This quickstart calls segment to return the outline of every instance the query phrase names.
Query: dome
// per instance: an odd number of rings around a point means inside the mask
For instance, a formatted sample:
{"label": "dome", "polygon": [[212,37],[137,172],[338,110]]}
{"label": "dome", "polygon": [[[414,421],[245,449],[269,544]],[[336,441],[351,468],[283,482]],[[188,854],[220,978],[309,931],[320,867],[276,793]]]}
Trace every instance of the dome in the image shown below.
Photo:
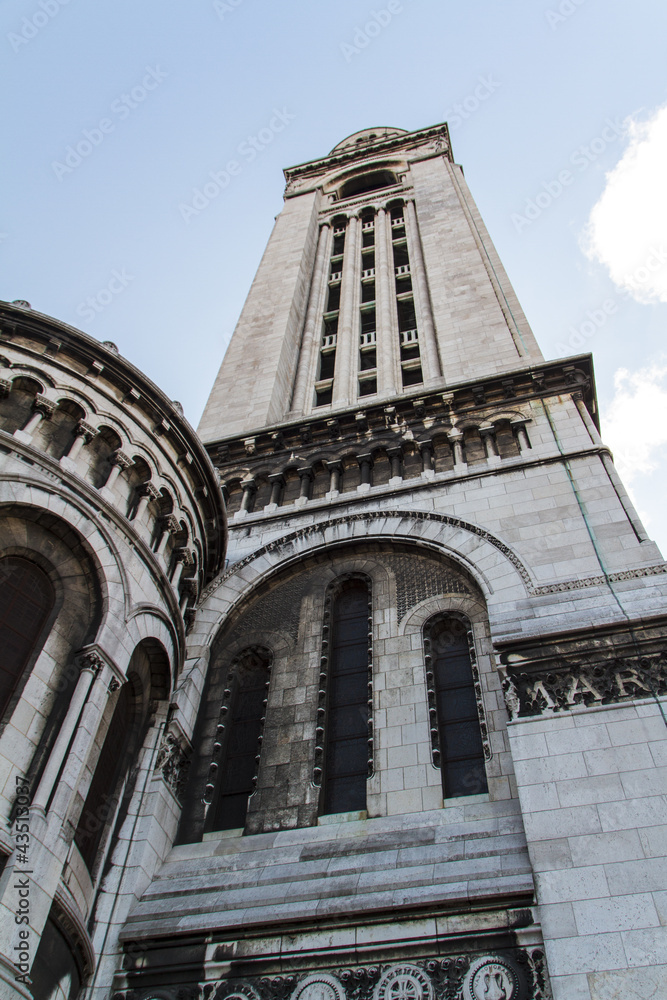
{"label": "dome", "polygon": [[367,145],[375,141],[396,137],[407,134],[406,130],[394,128],[380,127],[365,129],[354,133],[335,146],[332,150],[332,154],[338,152],[354,148],[358,146]]}

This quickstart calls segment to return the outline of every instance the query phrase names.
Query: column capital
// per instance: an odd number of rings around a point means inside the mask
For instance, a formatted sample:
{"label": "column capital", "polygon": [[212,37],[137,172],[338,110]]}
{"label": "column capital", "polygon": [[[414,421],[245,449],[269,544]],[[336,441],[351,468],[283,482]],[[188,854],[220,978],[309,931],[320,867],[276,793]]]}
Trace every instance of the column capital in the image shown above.
{"label": "column capital", "polygon": [[278,473],[272,473],[268,475],[268,481],[272,484],[284,485],[285,477],[283,471]]}
{"label": "column capital", "polygon": [[185,566],[192,565],[194,562],[192,551],[187,547],[179,547],[174,550],[173,557],[176,563],[182,562]]}
{"label": "column capital", "polygon": [[334,471],[342,472],[343,466],[342,459],[335,459],[331,460],[324,460],[323,463],[329,472]]}
{"label": "column capital", "polygon": [[98,434],[98,428],[90,424],[83,420],[80,420],[77,424],[74,430],[75,437],[83,437],[86,443],[87,443]]}
{"label": "column capital", "polygon": [[43,418],[49,420],[52,416],[58,406],[57,402],[48,398],[44,393],[37,393],[33,401],[32,408],[35,411],[41,413]]}
{"label": "column capital", "polygon": [[138,496],[147,497],[153,501],[158,499],[160,495],[160,490],[150,481],[140,485],[137,489]]}
{"label": "column capital", "polygon": [[182,529],[178,520],[173,514],[164,516],[161,520],[161,527],[164,532],[170,534],[176,534]]}
{"label": "column capital", "polygon": [[112,464],[114,466],[118,466],[122,469],[126,469],[134,464],[132,458],[120,449],[118,449],[113,453]]}

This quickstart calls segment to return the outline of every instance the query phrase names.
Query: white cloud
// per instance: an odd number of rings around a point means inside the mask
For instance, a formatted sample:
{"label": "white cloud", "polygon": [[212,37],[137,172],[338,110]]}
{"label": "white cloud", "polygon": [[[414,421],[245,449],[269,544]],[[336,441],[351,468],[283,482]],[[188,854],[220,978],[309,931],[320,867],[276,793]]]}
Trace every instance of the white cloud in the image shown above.
{"label": "white cloud", "polygon": [[667,443],[667,366],[654,365],[632,372],[620,368],[615,375],[615,395],[610,405],[602,416],[603,439],[612,449],[619,474],[627,485],[641,475],[655,472],[664,456],[663,448]]}
{"label": "white cloud", "polygon": [[592,210],[582,238],[586,255],[606,266],[614,283],[641,303],[667,302],[667,194],[665,188],[667,173],[667,105],[657,111],[650,120],[643,122],[628,120],[629,144],[620,162],[606,177],[606,186],[600,198]]}

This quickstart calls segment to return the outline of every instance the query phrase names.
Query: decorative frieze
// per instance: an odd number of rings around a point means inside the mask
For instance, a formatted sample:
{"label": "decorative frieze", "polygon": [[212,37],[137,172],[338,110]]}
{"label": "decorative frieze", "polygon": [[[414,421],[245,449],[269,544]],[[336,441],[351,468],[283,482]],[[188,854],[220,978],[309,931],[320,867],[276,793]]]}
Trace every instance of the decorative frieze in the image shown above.
{"label": "decorative frieze", "polygon": [[509,668],[503,678],[503,689],[511,719],[567,710],[580,706],[604,705],[640,698],[654,697],[667,694],[667,650],[653,655],[619,658],[592,664],[584,662],[566,664],[559,668],[541,672],[520,672]]}
{"label": "decorative frieze", "polygon": [[223,979],[207,983],[169,987],[131,989],[115,993],[111,1000],[551,1000],[543,950],[537,948],[525,949],[511,948],[485,953],[464,953],[389,965],[353,966],[303,974],[292,972],[242,979]]}

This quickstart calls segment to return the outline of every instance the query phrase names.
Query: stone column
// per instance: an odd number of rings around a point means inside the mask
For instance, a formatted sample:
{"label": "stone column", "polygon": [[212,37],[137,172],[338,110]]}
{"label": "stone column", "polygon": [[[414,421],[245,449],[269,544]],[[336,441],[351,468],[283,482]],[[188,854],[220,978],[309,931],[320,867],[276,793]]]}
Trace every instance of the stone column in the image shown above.
{"label": "stone column", "polygon": [[53,788],[66,756],[71,739],[79,721],[82,709],[94,680],[104,665],[104,660],[97,651],[82,652],[76,657],[79,673],[77,684],[71,698],[68,709],[49,757],[41,779],[31,804],[33,809],[45,812]]}
{"label": "stone column", "polygon": [[162,518],[161,524],[162,530],[160,537],[159,543],[155,552],[156,557],[163,555],[170,537],[180,531],[180,525],[177,519],[174,515],[168,515]]}
{"label": "stone column", "polygon": [[391,395],[396,393],[397,357],[397,342],[394,335],[393,313],[396,309],[395,285],[391,233],[388,214],[385,208],[380,208],[376,214],[375,237],[376,303],[376,322],[378,390],[382,394]]}
{"label": "stone column", "polygon": [[236,518],[242,518],[248,515],[251,511],[254,497],[257,487],[254,479],[248,479],[241,482],[242,490],[242,496],[240,508],[235,515]]}
{"label": "stone column", "polygon": [[323,311],[322,290],[325,286],[328,269],[330,223],[324,223],[320,229],[313,272],[311,282],[310,293],[303,332],[293,399],[291,409],[293,414],[303,414],[307,392],[313,378],[313,354],[317,352],[319,345]]}
{"label": "stone column", "polygon": [[454,467],[466,467],[463,451],[463,433],[454,427],[453,429],[448,432],[447,436],[453,451],[454,463]]}
{"label": "stone column", "polygon": [[15,435],[21,434],[22,435],[31,436],[37,428],[43,419],[50,420],[58,404],[41,393],[38,393],[35,397],[32,406],[33,411],[30,417],[20,432],[15,432]]}
{"label": "stone column", "polygon": [[515,418],[510,420],[510,424],[516,435],[518,446],[521,453],[531,449],[526,430],[526,424],[529,418]]}
{"label": "stone column", "polygon": [[300,479],[300,492],[299,496],[295,502],[298,505],[306,504],[310,498],[311,486],[313,478],[313,471],[311,466],[296,469]]}
{"label": "stone column", "polygon": [[435,475],[434,463],[433,444],[431,440],[418,443],[422,461],[422,476],[426,478],[431,478]]}
{"label": "stone column", "polygon": [[498,450],[495,434],[495,428],[493,424],[482,424],[479,428],[479,432],[484,446],[487,463],[491,465],[497,465],[501,461]]}
{"label": "stone column", "polygon": [[360,259],[359,244],[360,222],[355,215],[349,219],[346,234],[343,263],[337,345],[336,368],[333,391],[333,406],[345,406],[357,397],[355,381],[357,372],[359,347],[359,318],[358,313],[360,270]]}
{"label": "stone column", "polygon": [[431,384],[441,378],[442,372],[438,353],[437,342],[431,307],[430,298],[414,202],[410,200],[405,203],[405,213],[406,233],[419,337],[421,359],[425,384]]}
{"label": "stone column", "polygon": [[327,461],[324,463],[329,473],[330,477],[329,491],[327,495],[329,498],[333,498],[339,495],[342,472],[342,463],[339,459],[332,461]]}
{"label": "stone column", "polygon": [[171,582],[172,586],[177,594],[180,580],[184,569],[192,564],[192,552],[186,547],[175,549],[174,556],[176,562]]}
{"label": "stone column", "polygon": [[158,499],[160,495],[159,490],[152,483],[148,482],[138,486],[137,492],[139,496],[139,500],[134,513],[133,520],[139,522],[143,517],[150,501],[154,501]]}
{"label": "stone column", "polygon": [[82,420],[76,425],[75,432],[75,438],[68,452],[64,457],[72,461],[76,459],[84,445],[89,443],[98,433],[98,429]]}
{"label": "stone column", "polygon": [[373,463],[372,457],[370,453],[359,455],[357,457],[360,469],[361,483],[357,488],[358,492],[367,492],[371,487],[371,471]]}
{"label": "stone column", "polygon": [[280,503],[285,484],[285,479],[282,473],[270,474],[268,477],[271,487],[270,501],[265,509],[274,509],[278,507]]}
{"label": "stone column", "polygon": [[197,589],[197,581],[194,576],[183,581],[179,604],[181,613],[184,617],[191,597],[193,597],[196,601]]}
{"label": "stone column", "polygon": [[391,477],[389,481],[389,485],[398,485],[403,481],[402,470],[402,448],[398,446],[396,447],[387,449],[387,454],[389,458],[391,466]]}
{"label": "stone column", "polygon": [[122,450],[118,449],[113,456],[111,469],[103,489],[107,490],[111,490],[122,471],[130,467],[133,463],[131,458],[126,454]]}

